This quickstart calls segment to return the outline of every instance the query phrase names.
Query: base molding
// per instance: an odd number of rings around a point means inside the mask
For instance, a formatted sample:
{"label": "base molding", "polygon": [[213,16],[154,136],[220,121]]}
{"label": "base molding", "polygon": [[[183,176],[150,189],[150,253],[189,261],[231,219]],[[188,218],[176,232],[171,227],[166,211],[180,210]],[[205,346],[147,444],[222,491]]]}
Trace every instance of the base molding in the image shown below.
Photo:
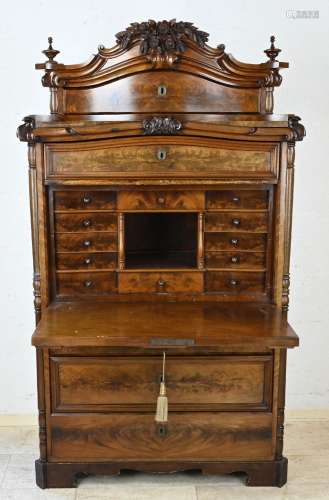
{"label": "base molding", "polygon": [[229,474],[236,472],[241,472],[246,473],[247,477],[246,484],[249,486],[272,486],[281,487],[287,482],[287,469],[288,461],[284,456],[281,460],[271,461],[245,462],[196,462],[122,462],[88,463],[62,463],[44,462],[38,459],[35,463],[36,473],[36,482],[39,487],[43,489],[48,488],[71,488],[76,487],[79,479],[92,475],[119,475],[122,470],[131,470],[150,473],[172,473],[193,470],[200,470],[204,475]]}

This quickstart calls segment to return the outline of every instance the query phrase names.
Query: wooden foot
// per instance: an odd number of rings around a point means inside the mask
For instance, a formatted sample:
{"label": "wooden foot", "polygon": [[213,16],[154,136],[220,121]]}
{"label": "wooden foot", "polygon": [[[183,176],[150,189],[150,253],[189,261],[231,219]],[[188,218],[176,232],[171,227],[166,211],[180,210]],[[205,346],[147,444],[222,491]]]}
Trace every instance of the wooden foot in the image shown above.
{"label": "wooden foot", "polygon": [[244,472],[247,476],[247,486],[274,486],[281,487],[287,482],[287,459],[283,457],[280,461],[268,462],[264,461],[256,462],[141,462],[101,463],[54,463],[44,462],[40,460],[36,460],[36,482],[39,487],[43,489],[48,488],[71,488],[76,487],[79,479],[92,475],[119,475],[122,470],[132,470],[141,472],[156,473],[172,473],[180,471],[198,470],[205,474],[230,474],[236,472]]}

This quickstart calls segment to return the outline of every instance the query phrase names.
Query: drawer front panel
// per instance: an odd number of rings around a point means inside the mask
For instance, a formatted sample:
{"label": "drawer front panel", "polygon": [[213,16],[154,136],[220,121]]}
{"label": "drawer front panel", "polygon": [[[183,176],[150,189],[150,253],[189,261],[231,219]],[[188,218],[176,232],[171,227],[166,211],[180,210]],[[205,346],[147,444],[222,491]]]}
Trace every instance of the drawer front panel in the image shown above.
{"label": "drawer front panel", "polygon": [[208,292],[221,292],[230,294],[257,293],[264,293],[265,289],[266,277],[265,273],[259,272],[238,272],[234,271],[230,272],[210,271],[206,272],[205,281],[205,290]]}
{"label": "drawer front panel", "polygon": [[93,143],[70,143],[63,145],[49,144],[46,148],[47,177],[100,177],[104,176],[117,177],[182,176],[202,177],[207,176],[212,177],[265,178],[272,179],[276,178],[277,161],[276,146],[272,144],[244,144],[244,149],[236,149],[235,141],[216,141],[184,138],[180,144],[175,144],[168,139],[153,137],[151,144],[149,138],[132,138],[127,141],[116,140],[115,146],[107,141],[97,141]]}
{"label": "drawer front panel", "polygon": [[160,431],[164,428],[155,424],[154,413],[149,414],[75,415],[55,415],[50,417],[50,428],[51,448],[49,449],[50,461],[80,461],[131,460],[220,460],[224,459],[241,460],[269,460],[273,458],[272,432],[272,413],[233,413],[216,413],[169,413],[169,421],[164,433]]}
{"label": "drawer front panel", "polygon": [[265,268],[266,264],[266,257],[265,253],[261,252],[256,253],[248,252],[207,252],[205,255],[205,259],[206,267],[215,268],[247,269],[261,270]]}
{"label": "drawer front panel", "polygon": [[259,251],[264,252],[266,249],[266,241],[267,239],[265,234],[232,233],[205,233],[205,247],[206,251],[231,251],[235,249],[242,251]]}
{"label": "drawer front panel", "polygon": [[57,296],[100,296],[110,294],[117,291],[117,278],[115,272],[80,273],[57,273],[56,286],[57,284]]}
{"label": "drawer front panel", "polygon": [[[162,357],[52,357],[51,367],[53,411],[99,411],[106,409],[118,412],[117,406],[127,405],[133,410],[137,405],[151,405],[150,410],[155,409],[162,367]],[[269,409],[271,389],[271,356],[213,356],[206,359],[202,357],[168,357],[166,361],[166,384],[170,407],[172,411],[183,405],[188,405],[190,409],[204,405],[206,409],[214,405],[222,408],[256,409]]]}
{"label": "drawer front panel", "polygon": [[117,250],[117,235],[113,233],[100,233],[90,232],[87,234],[56,234],[56,250],[59,252],[85,252],[90,250],[91,252],[96,251],[109,252]]}
{"label": "drawer front panel", "polygon": [[209,191],[206,195],[206,207],[208,210],[223,209],[242,209],[246,210],[250,209],[259,210],[266,210],[268,206],[268,191],[264,190],[220,190],[216,191]]}
{"label": "drawer front panel", "polygon": [[111,210],[116,208],[116,193],[112,191],[70,191],[54,191],[54,210]]}
{"label": "drawer front panel", "polygon": [[55,214],[55,232],[75,232],[98,231],[117,232],[117,218],[116,214],[91,212],[84,213],[59,213]]}
{"label": "drawer front panel", "polygon": [[119,274],[119,293],[172,293],[179,292],[194,293],[199,293],[203,291],[203,273],[199,272],[127,272]]}
{"label": "drawer front panel", "polygon": [[58,270],[81,270],[85,271],[93,269],[112,269],[117,267],[117,259],[118,261],[117,253],[113,252],[100,252],[96,253],[58,253],[56,256],[56,266]]}
{"label": "drawer front panel", "polygon": [[268,213],[243,212],[245,213],[237,212],[224,212],[222,213],[207,213],[205,219],[205,228],[206,232],[229,232],[233,231],[236,232],[240,231],[242,232],[246,231],[262,233],[267,232],[268,226]]}
{"label": "drawer front panel", "polygon": [[204,193],[191,191],[140,191],[132,191],[130,192],[120,192],[118,195],[118,209],[121,210],[184,210],[202,210],[204,207]]}

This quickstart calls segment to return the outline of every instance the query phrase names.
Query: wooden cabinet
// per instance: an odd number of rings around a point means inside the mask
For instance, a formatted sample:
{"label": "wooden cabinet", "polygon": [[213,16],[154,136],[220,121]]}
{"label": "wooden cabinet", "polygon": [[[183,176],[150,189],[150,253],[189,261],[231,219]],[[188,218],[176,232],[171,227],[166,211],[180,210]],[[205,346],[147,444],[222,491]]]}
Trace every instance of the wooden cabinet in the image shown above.
{"label": "wooden cabinet", "polygon": [[[18,129],[18,137],[28,144],[34,271],[34,292],[37,327],[31,340],[37,351],[40,457],[36,462],[36,481],[41,488],[74,486],[82,474],[117,474],[124,469],[154,472],[201,469],[204,473],[246,472],[248,485],[282,486],[287,480],[287,459],[282,456],[283,445],[286,349],[298,345],[298,338],[288,322],[290,242],[295,145],[306,133],[297,115],[273,115],[273,91],[281,82],[280,70],[288,65],[277,60],[279,52],[272,39],[265,64],[243,64],[226,53],[222,44],[214,49],[205,44],[209,36],[192,25],[173,22],[135,24],[117,35],[117,46],[112,49],[101,47],[90,63],[70,66],[55,62],[59,52],[50,45],[44,52],[48,61],[35,67],[44,70],[43,84],[51,89],[50,116],[29,115]],[[165,386],[169,412],[155,415],[160,386]]]}

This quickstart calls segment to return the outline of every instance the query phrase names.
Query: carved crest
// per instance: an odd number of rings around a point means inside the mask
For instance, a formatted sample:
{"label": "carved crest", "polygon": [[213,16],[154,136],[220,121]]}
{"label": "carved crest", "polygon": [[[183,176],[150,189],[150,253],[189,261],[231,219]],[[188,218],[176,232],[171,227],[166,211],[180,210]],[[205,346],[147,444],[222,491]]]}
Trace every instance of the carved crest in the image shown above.
{"label": "carved crest", "polygon": [[162,56],[173,61],[176,59],[178,53],[183,53],[186,47],[184,41],[187,39],[193,41],[202,48],[208,40],[209,34],[196,28],[193,23],[180,21],[176,23],[176,19],[159,21],[150,20],[146,22],[138,23],[133,23],[125,30],[117,33],[116,38],[117,43],[124,49],[128,48],[132,43],[138,40],[140,41],[140,53],[143,55],[149,55],[151,59],[157,59]]}
{"label": "carved crest", "polygon": [[145,119],[142,124],[143,130],[146,135],[173,135],[182,129],[182,123],[178,120],[174,118],[168,117],[154,117],[150,119]]}

